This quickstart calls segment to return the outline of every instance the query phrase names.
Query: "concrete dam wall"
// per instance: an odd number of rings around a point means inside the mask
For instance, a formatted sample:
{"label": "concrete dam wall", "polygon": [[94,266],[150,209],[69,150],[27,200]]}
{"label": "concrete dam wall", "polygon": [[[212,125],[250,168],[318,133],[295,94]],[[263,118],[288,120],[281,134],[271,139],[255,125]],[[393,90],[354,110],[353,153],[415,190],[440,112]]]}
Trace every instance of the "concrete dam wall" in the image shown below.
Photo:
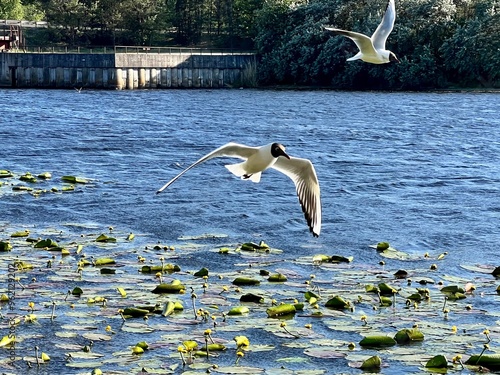
{"label": "concrete dam wall", "polygon": [[255,69],[255,54],[244,54],[184,53],[40,53],[2,52],[0,56],[0,87],[39,88],[69,88],[118,89],[155,89],[178,88],[221,88],[241,85],[247,73]]}

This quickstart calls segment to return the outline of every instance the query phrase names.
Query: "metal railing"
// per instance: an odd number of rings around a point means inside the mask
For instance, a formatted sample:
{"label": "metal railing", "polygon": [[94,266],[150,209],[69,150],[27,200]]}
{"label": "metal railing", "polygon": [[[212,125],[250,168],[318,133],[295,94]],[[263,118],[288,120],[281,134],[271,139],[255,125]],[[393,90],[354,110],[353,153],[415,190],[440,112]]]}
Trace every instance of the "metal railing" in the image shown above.
{"label": "metal railing", "polygon": [[253,50],[242,50],[222,48],[201,48],[179,47],[156,47],[134,46],[94,47],[79,47],[57,46],[26,46],[21,49],[11,49],[10,52],[27,53],[58,53],[97,54],[114,54],[118,53],[137,54],[170,54],[203,55],[252,55],[257,52]]}
{"label": "metal railing", "polygon": [[15,20],[9,20],[1,19],[0,22],[0,27],[3,26],[9,28],[7,27],[13,26],[28,27],[32,28],[35,27],[39,28],[40,27],[44,28],[48,27],[48,23],[45,21],[35,21]]}

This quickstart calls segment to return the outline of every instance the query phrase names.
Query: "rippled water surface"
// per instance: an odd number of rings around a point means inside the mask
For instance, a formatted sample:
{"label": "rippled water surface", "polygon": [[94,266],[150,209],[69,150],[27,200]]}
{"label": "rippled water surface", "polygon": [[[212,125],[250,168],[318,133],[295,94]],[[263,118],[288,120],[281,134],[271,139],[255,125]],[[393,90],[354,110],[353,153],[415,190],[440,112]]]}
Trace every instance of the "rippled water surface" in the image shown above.
{"label": "rippled water surface", "polygon": [[[54,173],[80,175],[98,180],[97,188],[52,206],[49,198],[36,200],[11,196],[1,197],[3,220],[24,221],[29,217],[58,222],[78,220],[128,227],[168,241],[179,236],[206,233],[227,233],[236,240],[263,238],[269,242],[283,244],[290,255],[298,251],[296,244],[307,242],[316,247],[337,248],[349,254],[364,256],[366,244],[386,240],[399,247],[418,251],[425,247],[458,252],[462,258],[474,259],[473,248],[493,257],[500,241],[498,228],[500,163],[498,94],[430,93],[366,93],[232,90],[208,91],[138,91],[132,92],[0,91],[2,103],[0,135],[2,168],[20,172],[49,170]],[[229,174],[222,165],[233,160],[213,160],[189,172],[164,193],[156,196],[155,191],[179,171],[209,151],[229,141],[257,145],[278,141],[286,145],[290,155],[309,158],[315,165],[320,183],[323,203],[323,228],[321,237],[316,240],[309,235],[291,181],[274,171],[265,172],[260,184],[241,181]]]}
{"label": "rippled water surface", "polygon": [[[291,258],[318,253],[334,253],[354,257],[358,262],[367,263],[379,258],[369,246],[383,240],[411,254],[448,251],[445,265],[452,274],[459,274],[461,263],[498,263],[500,203],[500,136],[499,95],[492,93],[370,93],[319,91],[236,90],[92,91],[0,90],[0,168],[20,173],[49,171],[54,175],[74,175],[95,179],[94,183],[72,194],[32,196],[5,192],[0,195],[0,223],[47,226],[68,223],[84,223],[140,233],[151,241],[174,242],[180,237],[207,234],[225,234],[228,244],[262,240],[285,251],[282,257]],[[215,159],[193,169],[160,195],[154,195],[157,189],[201,156],[229,141],[258,146],[276,141],[283,143],[290,155],[309,159],[314,163],[321,186],[323,217],[322,235],[316,239],[310,235],[290,179],[273,170],[264,172],[260,184],[239,180],[222,167],[232,159]],[[198,264],[193,258],[192,268]]]}

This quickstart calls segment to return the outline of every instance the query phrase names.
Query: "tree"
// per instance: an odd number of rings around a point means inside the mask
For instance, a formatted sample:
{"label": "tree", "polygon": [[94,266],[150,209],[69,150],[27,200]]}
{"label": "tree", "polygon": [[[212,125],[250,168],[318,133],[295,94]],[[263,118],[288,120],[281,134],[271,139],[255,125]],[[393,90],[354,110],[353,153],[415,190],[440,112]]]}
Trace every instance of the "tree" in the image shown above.
{"label": "tree", "polygon": [[498,36],[500,33],[500,14],[494,12],[484,20],[473,19],[468,21],[464,26],[458,28],[452,38],[446,41],[441,49],[449,75],[454,82],[475,86],[478,82],[484,87],[494,87],[499,85],[500,75],[500,40]]}
{"label": "tree", "polygon": [[2,0],[0,3],[0,19],[17,20],[24,20],[24,10],[22,4],[20,0]]}

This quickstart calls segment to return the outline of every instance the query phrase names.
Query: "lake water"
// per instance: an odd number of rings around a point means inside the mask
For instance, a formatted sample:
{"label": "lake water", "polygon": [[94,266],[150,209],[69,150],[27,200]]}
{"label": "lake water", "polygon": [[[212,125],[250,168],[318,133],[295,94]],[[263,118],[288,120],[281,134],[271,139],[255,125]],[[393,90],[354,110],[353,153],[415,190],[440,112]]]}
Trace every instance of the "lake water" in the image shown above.
{"label": "lake water", "polygon": [[[227,233],[237,241],[262,239],[283,246],[291,256],[298,252],[296,244],[305,243],[360,257],[370,256],[365,245],[384,240],[399,248],[414,251],[433,249],[458,253],[461,259],[476,260],[475,249],[487,256],[495,256],[500,237],[498,226],[499,212],[500,146],[498,106],[499,94],[441,93],[368,93],[240,90],[236,91],[122,91],[118,92],[16,91],[0,91],[2,102],[0,136],[2,143],[0,153],[1,167],[19,172],[48,170],[55,174],[79,175],[98,180],[97,188],[63,202],[60,208],[42,200],[24,200],[25,209],[19,209],[19,199],[14,196],[1,198],[3,220],[24,222],[26,211],[46,222],[85,221],[130,228],[168,241],[179,236],[207,233]],[[290,155],[309,159],[314,163],[321,186],[323,209],[323,230],[318,240],[309,235],[291,180],[274,171],[264,173],[260,185],[240,180],[228,173],[223,164],[237,161],[216,159],[191,171],[160,195],[155,195],[156,190],[185,167],[206,153],[229,141],[258,146],[275,141],[283,143]]]}
{"label": "lake water", "polygon": [[[290,259],[321,253],[351,256],[359,263],[379,262],[371,246],[382,240],[411,255],[448,252],[445,265],[450,274],[459,275],[463,263],[499,265],[498,248],[500,241],[500,138],[499,93],[414,93],[246,90],[81,91],[37,90],[0,90],[0,167],[17,173],[50,171],[54,176],[74,175],[96,180],[72,194],[32,196],[3,190],[0,196],[0,221],[10,228],[23,225],[56,226],[66,223],[78,223],[139,233],[150,242],[176,243],[179,238],[206,234],[225,235],[220,243],[264,242],[283,250],[282,258]],[[264,172],[260,184],[238,180],[222,166],[236,160],[214,159],[190,171],[163,193],[155,196],[156,190],[199,157],[229,141],[257,146],[276,141],[284,144],[289,155],[309,159],[314,163],[321,187],[323,214],[321,237],[315,238],[309,233],[291,180],[273,170]],[[226,267],[213,259],[212,267]],[[194,269],[198,263],[194,258],[189,264]],[[396,269],[400,266],[395,260],[391,266]],[[8,235],[0,231],[0,240]]]}

